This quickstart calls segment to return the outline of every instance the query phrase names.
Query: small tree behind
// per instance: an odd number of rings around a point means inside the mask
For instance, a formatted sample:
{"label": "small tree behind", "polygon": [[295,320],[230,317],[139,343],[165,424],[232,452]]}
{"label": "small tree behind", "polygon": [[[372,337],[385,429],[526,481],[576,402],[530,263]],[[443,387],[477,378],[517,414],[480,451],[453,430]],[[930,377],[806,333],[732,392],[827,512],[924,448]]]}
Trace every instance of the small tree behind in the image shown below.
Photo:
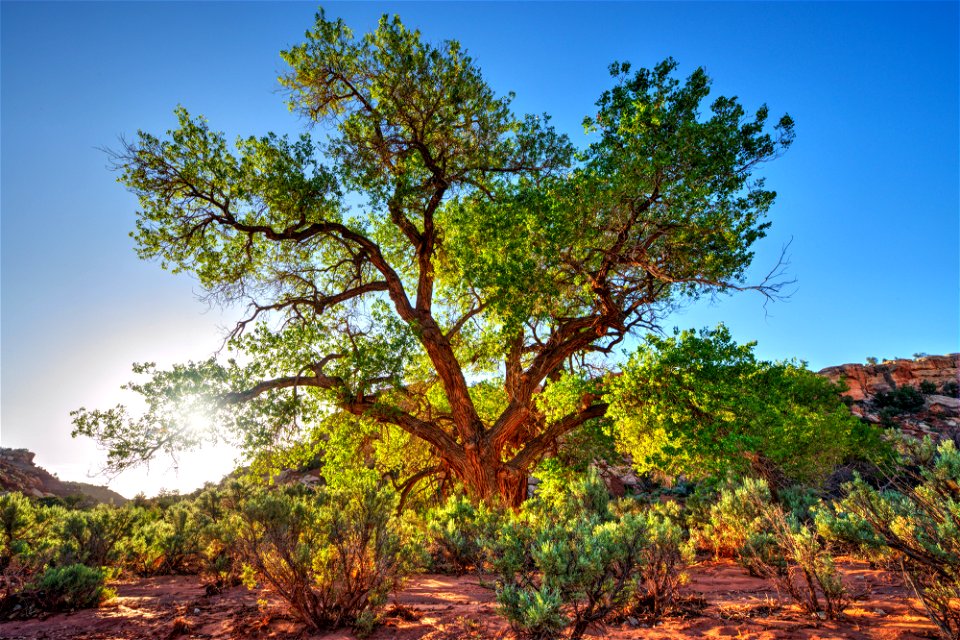
{"label": "small tree behind", "polygon": [[842,387],[806,369],[802,363],[774,363],[758,360],[753,353],[754,343],[738,346],[722,324],[713,330],[677,332],[673,337],[647,336],[645,345],[632,356],[620,376],[611,380],[607,390],[612,428],[622,451],[631,455],[638,470],[697,477],[751,474],[765,479],[774,490],[792,482],[819,483],[839,464],[849,456],[871,457],[884,450],[879,431],[854,417],[840,399]]}

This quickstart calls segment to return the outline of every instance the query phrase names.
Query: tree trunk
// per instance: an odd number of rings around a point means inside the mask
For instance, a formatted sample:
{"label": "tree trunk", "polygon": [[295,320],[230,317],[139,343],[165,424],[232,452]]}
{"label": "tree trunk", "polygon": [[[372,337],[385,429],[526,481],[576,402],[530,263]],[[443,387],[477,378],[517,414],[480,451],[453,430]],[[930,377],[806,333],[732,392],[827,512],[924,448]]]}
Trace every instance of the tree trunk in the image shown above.
{"label": "tree trunk", "polygon": [[528,497],[528,473],[505,468],[498,472],[498,485],[500,498],[505,505],[513,509],[518,509]]}
{"label": "tree trunk", "polygon": [[467,449],[462,464],[458,464],[456,474],[463,483],[471,498],[479,502],[497,502],[507,507],[515,509],[520,507],[527,497],[528,474],[504,463],[496,456],[487,451],[485,455],[478,455],[476,449]]}

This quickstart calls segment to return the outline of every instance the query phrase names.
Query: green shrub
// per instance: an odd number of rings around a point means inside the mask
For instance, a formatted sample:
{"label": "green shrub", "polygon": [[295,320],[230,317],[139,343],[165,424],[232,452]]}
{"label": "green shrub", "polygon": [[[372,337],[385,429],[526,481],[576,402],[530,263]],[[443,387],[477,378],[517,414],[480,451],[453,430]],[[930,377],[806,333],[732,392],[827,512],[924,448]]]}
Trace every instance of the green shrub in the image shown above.
{"label": "green shrub", "polygon": [[473,505],[465,496],[453,495],[442,506],[430,511],[427,516],[427,528],[430,544],[429,548],[435,570],[460,574],[470,570],[482,570],[486,557],[485,542],[495,534],[501,516],[501,512],[482,503],[478,506]]}
{"label": "green shrub", "polygon": [[692,537],[699,547],[711,550],[716,557],[733,557],[753,575],[774,581],[781,592],[785,592],[809,612],[821,614],[831,619],[840,615],[847,602],[846,593],[835,569],[828,541],[820,537],[812,525],[801,523],[812,518],[812,506],[818,502],[812,493],[801,488],[781,491],[782,506],[773,502],[769,488],[764,480],[747,479],[739,486],[722,490],[716,502],[709,507],[706,521],[693,529]]}
{"label": "green shrub", "polygon": [[497,596],[500,611],[520,635],[531,638],[552,638],[563,628],[571,626],[570,638],[581,638],[589,625],[599,622],[611,611],[628,605],[639,577],[640,555],[646,532],[640,517],[628,514],[616,522],[604,522],[595,514],[585,514],[579,518],[548,522],[532,518],[517,518],[505,526],[497,543],[495,566],[500,578]]}
{"label": "green shrub", "polygon": [[90,567],[83,564],[73,564],[64,566],[48,568],[40,578],[35,586],[36,598],[43,610],[50,611],[64,611],[98,606],[102,601],[113,597],[113,592],[104,586],[106,574],[103,569]]}
{"label": "green shrub", "polygon": [[819,537],[813,527],[801,524],[791,515],[786,515],[780,505],[761,505],[764,530],[752,534],[748,539],[740,555],[739,561],[755,575],[772,580],[781,592],[785,592],[807,612],[831,619],[837,619],[850,601],[834,564],[832,553],[827,543]]}
{"label": "green shrub", "polygon": [[159,539],[160,546],[163,556],[161,572],[170,574],[185,573],[197,573],[200,551],[200,526],[196,519],[194,510],[190,504],[181,502],[173,505],[164,512],[163,521],[166,525],[165,530]]}
{"label": "green shrub", "polygon": [[226,587],[234,586],[240,583],[241,563],[236,545],[236,529],[229,517],[232,502],[223,491],[216,489],[209,489],[200,494],[195,501],[195,518],[198,530],[198,554],[199,574],[209,592],[218,592]]}
{"label": "green shrub", "polygon": [[560,592],[542,584],[539,588],[522,587],[516,584],[503,584],[497,591],[498,612],[509,621],[512,629],[522,637],[534,640],[550,640],[557,637],[568,626],[569,621],[564,611],[564,599]]}
{"label": "green shrub", "polygon": [[919,387],[920,393],[924,395],[931,395],[937,393],[937,388],[936,384],[930,381],[924,380],[920,382]]}
{"label": "green shrub", "polygon": [[158,525],[161,515],[158,509],[145,506],[128,507],[132,521],[131,534],[118,543],[117,550],[122,567],[140,576],[149,576],[161,573],[160,568],[163,562],[159,540],[161,527]]}
{"label": "green shrub", "polygon": [[0,572],[6,573],[18,556],[22,555],[26,548],[35,537],[35,509],[27,498],[18,492],[0,496]]}
{"label": "green shrub", "polygon": [[676,601],[680,586],[686,583],[687,576],[682,570],[694,561],[694,545],[688,540],[684,540],[682,528],[678,525],[679,510],[674,502],[645,514],[646,540],[641,551],[641,588],[635,594],[633,610],[637,615],[646,613],[657,620],[671,611]]}
{"label": "green shrub", "polygon": [[275,590],[289,605],[296,616],[316,629],[328,629],[351,625],[361,631],[369,631],[375,622],[376,616],[404,569],[396,523],[392,516],[396,498],[391,491],[366,487],[353,489],[327,489],[316,493],[256,492],[242,505],[237,521],[237,545],[246,564],[245,578],[248,584],[263,581]]}
{"label": "green shrub", "polygon": [[958,397],[960,394],[960,384],[956,381],[948,381],[943,383],[942,387],[941,387],[943,395],[950,397]]}
{"label": "green shrub", "polygon": [[692,537],[698,547],[712,551],[716,558],[724,557],[729,558],[737,556],[749,537],[763,530],[763,509],[771,503],[771,495],[767,482],[746,477],[739,486],[723,489],[716,502],[709,507],[705,522],[692,530]]}
{"label": "green shrub", "polygon": [[792,486],[780,490],[777,497],[779,502],[786,512],[801,522],[808,522],[812,520],[814,513],[821,503],[821,499],[815,490],[809,487],[801,486]]}
{"label": "green shrub", "polygon": [[913,478],[907,471],[900,475],[897,490],[880,492],[858,479],[847,486],[848,494],[841,503],[843,508],[861,520],[869,527],[871,535],[879,540],[895,554],[907,580],[923,604],[928,616],[945,638],[960,639],[960,454],[952,441],[943,441],[936,449],[935,456],[928,456],[932,444],[929,440],[914,448],[914,454],[906,461],[911,466],[919,465],[920,473]]}
{"label": "green shrub", "polygon": [[42,507],[34,505],[29,499],[17,492],[0,496],[0,597],[5,598],[19,592],[30,579],[45,568],[55,555],[55,538],[50,534],[65,512],[62,507]]}
{"label": "green shrub", "polygon": [[95,568],[116,564],[119,559],[121,542],[130,535],[134,524],[134,513],[129,509],[120,509],[104,505],[100,505],[89,511],[68,511],[58,523],[55,533],[59,541],[57,564],[61,565],[82,564]]}
{"label": "green shrub", "polygon": [[907,385],[900,387],[895,386],[889,391],[881,391],[876,393],[873,399],[873,403],[882,410],[886,409],[894,415],[905,413],[913,413],[923,408],[925,402],[922,393],[914,386]]}
{"label": "green shrub", "polygon": [[179,500],[164,510],[136,508],[133,516],[134,522],[131,536],[125,540],[121,549],[125,564],[139,575],[193,574],[199,572],[201,551],[200,529],[191,504]]}
{"label": "green shrub", "polygon": [[640,603],[646,604],[650,613],[660,615],[669,609],[681,580],[681,568],[690,556],[683,550],[682,531],[668,514],[653,512],[637,513],[630,509],[610,509],[608,496],[601,480],[595,474],[571,486],[564,494],[549,492],[525,504],[521,512],[506,518],[492,544],[491,557],[498,576],[497,599],[500,611],[520,636],[536,639],[555,638],[564,628],[569,628],[568,638],[580,639],[590,625],[602,622],[611,612],[637,608]]}
{"label": "green shrub", "polygon": [[817,533],[831,544],[847,553],[866,560],[874,564],[885,563],[889,558],[889,550],[867,521],[856,514],[846,510],[841,504],[824,505],[814,510],[814,523]]}

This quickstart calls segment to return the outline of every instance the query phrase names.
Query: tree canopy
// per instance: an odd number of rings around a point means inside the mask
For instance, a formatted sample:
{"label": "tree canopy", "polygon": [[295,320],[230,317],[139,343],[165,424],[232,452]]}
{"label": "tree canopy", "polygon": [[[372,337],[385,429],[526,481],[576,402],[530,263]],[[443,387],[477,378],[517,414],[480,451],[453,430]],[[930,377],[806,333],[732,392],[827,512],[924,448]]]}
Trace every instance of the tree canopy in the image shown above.
{"label": "tree canopy", "polygon": [[523,500],[527,472],[575,430],[604,420],[610,405],[603,389],[614,348],[627,338],[657,328],[668,310],[700,296],[751,289],[776,297],[779,282],[744,280],[775,195],[754,172],[789,146],[795,136],[789,115],[771,124],[765,105],[750,115],[734,97],[709,98],[711,81],[701,68],[680,80],[673,59],[636,71],[628,63],[611,64],[612,83],[584,123],[593,143],[579,150],[544,116],[514,115],[510,96],[497,97],[459,43],[430,44],[395,18],[384,17],[373,32],[357,38],[341,20],[329,21],[321,12],[304,42],[282,54],[290,69],[281,79],[292,109],[330,135],[292,139],[272,134],[229,141],[202,118],[177,109],[178,126],[160,138],[144,131],[115,154],[121,182],[140,198],[135,238],[139,255],[175,272],[193,273],[211,301],[249,310],[229,337],[231,356],[160,371],[141,364],[150,381],[132,386],[147,398],[147,412],[133,417],[123,408],[75,411],[75,434],[91,435],[106,446],[115,469],[213,437],[191,427],[184,406],[203,407],[222,434],[233,434],[254,449],[303,428],[346,417],[390,429],[426,447],[431,462],[410,479],[435,471],[459,480],[476,499]]}

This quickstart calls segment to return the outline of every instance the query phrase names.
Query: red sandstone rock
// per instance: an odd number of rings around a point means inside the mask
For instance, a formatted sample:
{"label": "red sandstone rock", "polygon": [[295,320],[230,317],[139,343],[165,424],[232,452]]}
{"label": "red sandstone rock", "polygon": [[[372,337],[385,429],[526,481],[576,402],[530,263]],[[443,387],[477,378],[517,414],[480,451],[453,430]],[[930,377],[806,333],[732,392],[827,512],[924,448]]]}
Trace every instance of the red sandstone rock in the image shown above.
{"label": "red sandstone rock", "polygon": [[886,425],[892,423],[903,433],[920,438],[929,436],[935,439],[945,435],[955,435],[960,428],[960,398],[936,394],[925,394],[923,407],[913,412],[888,413],[884,416],[884,408],[874,400],[878,393],[906,386],[919,387],[922,382],[932,383],[941,393],[945,382],[958,381],[958,370],[960,366],[960,353],[941,356],[926,356],[913,360],[898,359],[873,365],[847,364],[824,369],[819,373],[835,381],[843,381],[849,388],[845,395],[852,399],[851,412],[869,422]]}
{"label": "red sandstone rock", "polygon": [[875,365],[865,364],[846,364],[823,369],[819,373],[833,380],[845,382],[850,389],[844,394],[859,402],[881,391],[890,391],[894,385],[898,387],[909,385],[918,386],[923,381],[931,382],[941,389],[943,384],[950,381],[958,381],[958,371],[960,371],[960,352],[942,356],[926,356],[913,360],[901,359],[881,362]]}

